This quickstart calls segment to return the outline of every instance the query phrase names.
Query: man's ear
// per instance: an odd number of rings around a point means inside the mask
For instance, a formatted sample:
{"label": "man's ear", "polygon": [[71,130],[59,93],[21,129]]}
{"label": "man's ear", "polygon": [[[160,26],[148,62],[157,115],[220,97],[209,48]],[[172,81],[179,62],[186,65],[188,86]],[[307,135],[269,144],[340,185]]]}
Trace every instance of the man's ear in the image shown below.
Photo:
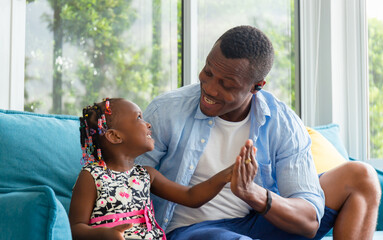
{"label": "man's ear", "polygon": [[118,144],[122,142],[122,139],[119,132],[117,130],[113,129],[108,129],[104,135],[107,140],[111,143],[114,144]]}
{"label": "man's ear", "polygon": [[258,91],[259,91],[263,88],[266,83],[266,81],[264,80],[262,80],[260,81],[256,83],[255,82],[252,88],[251,93],[254,94]]}

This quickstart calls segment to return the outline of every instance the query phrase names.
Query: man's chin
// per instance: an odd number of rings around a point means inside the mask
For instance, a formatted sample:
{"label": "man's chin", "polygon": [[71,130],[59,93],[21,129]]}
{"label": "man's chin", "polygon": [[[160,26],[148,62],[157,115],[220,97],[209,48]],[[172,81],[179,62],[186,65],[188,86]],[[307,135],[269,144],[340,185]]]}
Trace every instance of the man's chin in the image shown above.
{"label": "man's chin", "polygon": [[217,112],[210,111],[202,106],[200,104],[200,109],[203,114],[209,117],[214,117],[218,116]]}

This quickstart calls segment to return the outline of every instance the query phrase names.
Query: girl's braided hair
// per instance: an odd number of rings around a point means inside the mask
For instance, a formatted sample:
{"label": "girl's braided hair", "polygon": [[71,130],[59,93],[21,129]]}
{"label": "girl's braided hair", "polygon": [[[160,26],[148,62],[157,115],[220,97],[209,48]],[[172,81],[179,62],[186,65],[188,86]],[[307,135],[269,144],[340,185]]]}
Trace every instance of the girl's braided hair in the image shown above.
{"label": "girl's braided hair", "polygon": [[[101,151],[100,137],[103,136],[108,129],[106,115],[111,115],[112,113],[110,103],[116,99],[105,98],[102,102],[98,103],[94,103],[94,105],[83,108],[83,116],[79,118],[80,122],[80,139],[82,151],[82,158],[81,162],[83,165],[87,164],[96,163],[105,167],[106,167]],[[110,122],[110,120],[107,121]]]}

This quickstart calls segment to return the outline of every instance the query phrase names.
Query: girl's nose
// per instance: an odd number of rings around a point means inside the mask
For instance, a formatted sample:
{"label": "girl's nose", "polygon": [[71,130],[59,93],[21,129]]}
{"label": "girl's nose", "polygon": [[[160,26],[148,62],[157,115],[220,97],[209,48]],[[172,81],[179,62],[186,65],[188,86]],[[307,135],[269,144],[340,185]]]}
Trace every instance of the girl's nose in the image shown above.
{"label": "girl's nose", "polygon": [[151,128],[151,124],[147,122],[146,123],[147,127],[150,129]]}

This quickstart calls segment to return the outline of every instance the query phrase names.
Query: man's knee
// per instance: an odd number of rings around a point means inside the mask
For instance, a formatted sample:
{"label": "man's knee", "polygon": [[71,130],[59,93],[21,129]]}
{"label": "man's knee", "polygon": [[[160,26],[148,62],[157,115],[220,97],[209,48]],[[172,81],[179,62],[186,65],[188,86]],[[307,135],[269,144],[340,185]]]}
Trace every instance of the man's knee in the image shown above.
{"label": "man's knee", "polygon": [[[381,191],[380,183],[379,182],[376,171],[373,167],[368,164],[358,161],[348,161],[342,165],[327,172],[320,177],[320,183],[325,193],[326,199],[326,206],[332,209],[339,211],[348,199],[363,199],[364,203],[369,205],[370,207],[375,208],[379,206]],[[361,203],[360,200],[357,201]]]}
{"label": "man's knee", "polygon": [[354,191],[363,195],[369,197],[370,204],[374,204],[378,205],[380,201],[381,193],[381,189],[377,174],[375,169],[371,165],[361,162],[354,161],[346,163],[347,170],[348,172],[348,176],[349,186],[354,189]]}

